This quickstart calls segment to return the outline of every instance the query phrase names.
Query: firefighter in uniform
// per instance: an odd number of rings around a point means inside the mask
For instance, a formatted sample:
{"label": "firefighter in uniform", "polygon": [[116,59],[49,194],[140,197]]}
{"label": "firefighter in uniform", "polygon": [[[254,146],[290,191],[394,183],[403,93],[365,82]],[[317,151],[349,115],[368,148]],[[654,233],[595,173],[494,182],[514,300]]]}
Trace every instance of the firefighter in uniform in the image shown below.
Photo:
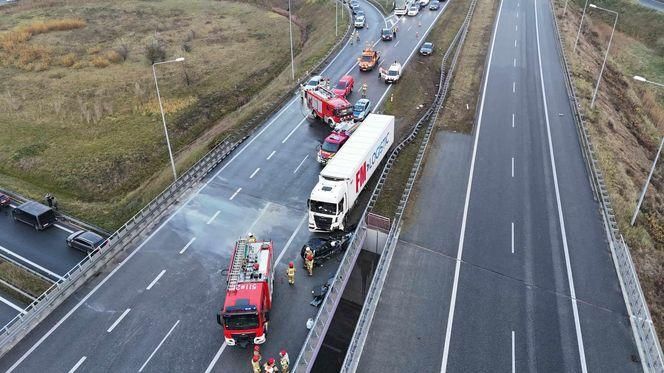
{"label": "firefighter in uniform", "polygon": [[251,363],[252,367],[253,373],[262,373],[262,371],[260,363],[260,355],[253,355]]}
{"label": "firefighter in uniform", "polygon": [[295,281],[295,271],[294,264],[291,260],[291,262],[289,262],[289,266],[287,270],[287,273],[288,281],[290,285],[294,285]]}
{"label": "firefighter in uniform", "polygon": [[282,373],[289,373],[289,365],[290,363],[289,356],[286,350],[282,349],[279,354],[280,356],[280,364],[282,371]]}
{"label": "firefighter in uniform", "polygon": [[367,88],[368,88],[367,85],[366,81],[364,81],[361,88],[362,92],[362,98],[366,98]]}
{"label": "firefighter in uniform", "polygon": [[262,358],[262,357],[260,353],[260,345],[254,345],[253,356],[258,358],[259,362]]}
{"label": "firefighter in uniform", "polygon": [[314,255],[310,248],[308,246],[305,251],[305,265],[308,272],[309,276],[313,276],[314,259]]}
{"label": "firefighter in uniform", "polygon": [[265,362],[264,369],[265,373],[271,373],[278,372],[278,368],[275,365],[275,360],[274,358],[270,358],[266,364]]}

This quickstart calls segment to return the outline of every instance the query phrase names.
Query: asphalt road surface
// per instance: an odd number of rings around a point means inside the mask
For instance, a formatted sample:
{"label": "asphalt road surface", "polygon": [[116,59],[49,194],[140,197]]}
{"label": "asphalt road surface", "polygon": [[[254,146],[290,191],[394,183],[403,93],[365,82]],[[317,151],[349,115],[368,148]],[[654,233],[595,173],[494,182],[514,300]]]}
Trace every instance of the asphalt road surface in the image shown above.
{"label": "asphalt road surface", "polygon": [[466,372],[524,371],[559,372],[641,371],[641,366],[631,360],[638,355],[596,201],[592,194],[564,84],[564,76],[556,45],[553,20],[548,2],[540,0],[502,0],[491,49],[489,74],[484,88],[475,139],[455,134],[437,134],[421,177],[419,198],[413,202],[378,306],[358,371],[375,371],[389,362],[387,371]]}
{"label": "asphalt road surface", "polygon": [[[286,348],[294,361],[306,336],[305,320],[315,316],[317,309],[309,305],[312,287],[325,281],[336,269],[334,260],[317,271],[312,279],[305,275],[298,257],[301,245],[311,236],[306,227],[306,200],[317,180],[320,167],[315,160],[315,150],[329,130],[322,124],[304,118],[298,95],[274,115],[227,161],[206,180],[204,185],[174,212],[110,274],[98,283],[88,284],[60,307],[0,361],[0,369],[19,372],[39,371],[47,367],[51,371],[68,371],[74,367],[85,372],[128,371],[237,372],[250,370],[250,351],[226,346],[215,316],[224,302],[225,282],[221,272],[229,263],[233,241],[251,231],[258,237],[274,240],[277,257],[274,300],[268,339],[262,349],[263,357],[276,357],[279,349]],[[383,61],[406,61],[440,13],[427,11],[401,21],[397,40],[386,43],[377,40],[384,21],[379,12],[365,3],[369,28],[360,31],[362,44],[347,45],[332,61],[323,74],[335,80],[348,73],[356,78],[356,91],[363,80],[367,80],[369,98],[375,102],[384,96],[389,86],[378,81],[378,72],[360,73],[355,65],[365,41],[377,41],[377,48],[383,52]],[[295,259],[299,268],[295,287],[290,289],[285,280],[286,263]],[[349,99],[353,103],[361,94],[354,92]]]}

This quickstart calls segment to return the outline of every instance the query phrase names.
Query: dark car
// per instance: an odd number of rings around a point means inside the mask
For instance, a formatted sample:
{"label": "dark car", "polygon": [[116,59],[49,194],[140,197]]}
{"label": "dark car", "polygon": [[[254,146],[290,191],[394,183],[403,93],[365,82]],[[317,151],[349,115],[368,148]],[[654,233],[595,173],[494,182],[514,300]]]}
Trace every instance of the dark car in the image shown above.
{"label": "dark car", "polygon": [[94,232],[81,230],[74,233],[67,237],[66,241],[68,246],[72,248],[76,249],[85,253],[91,252],[102,245],[104,243],[105,239]]}
{"label": "dark car", "polygon": [[314,266],[319,266],[324,262],[336,255],[345,251],[349,243],[353,233],[348,233],[340,235],[339,234],[326,237],[312,237],[301,249],[301,257],[304,259],[307,246],[314,252]]}
{"label": "dark car", "polygon": [[11,202],[10,198],[7,195],[0,193],[0,207],[2,207],[9,206]]}
{"label": "dark car", "polygon": [[430,3],[429,8],[429,10],[439,10],[440,8],[440,2],[438,0],[434,0]]}
{"label": "dark car", "polygon": [[429,42],[425,42],[421,47],[419,51],[420,54],[424,56],[427,56],[432,54],[434,49],[434,47],[433,43]]}
{"label": "dark car", "polygon": [[355,5],[351,5],[352,14],[355,15],[356,15],[358,11],[362,11],[359,4],[353,4]]}
{"label": "dark car", "polygon": [[52,208],[46,206],[34,201],[28,201],[12,210],[12,216],[15,221],[20,221],[34,227],[37,230],[43,230],[55,224],[56,220],[56,215]]}
{"label": "dark car", "polygon": [[393,40],[393,32],[391,29],[387,28],[383,28],[381,31],[381,39],[385,41]]}

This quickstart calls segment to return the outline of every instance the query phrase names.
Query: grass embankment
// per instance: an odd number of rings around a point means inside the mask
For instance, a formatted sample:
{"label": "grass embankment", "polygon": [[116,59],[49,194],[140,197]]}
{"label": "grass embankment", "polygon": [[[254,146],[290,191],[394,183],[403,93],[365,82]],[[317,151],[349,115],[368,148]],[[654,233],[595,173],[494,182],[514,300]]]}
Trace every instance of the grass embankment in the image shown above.
{"label": "grass embankment", "polygon": [[[39,296],[49,288],[51,284],[44,280],[6,261],[0,260],[0,279],[10,284],[35,298]],[[22,301],[26,304],[30,304],[32,300],[2,283],[0,283],[0,289],[9,294],[16,299]]]}
{"label": "grass embankment", "polygon": [[[661,336],[664,329],[664,168],[660,160],[643,204],[641,213],[634,227],[629,224],[640,193],[655,156],[660,139],[664,134],[664,89],[634,81],[631,76],[642,75],[653,81],[664,82],[664,14],[644,8],[634,3],[611,0],[600,0],[596,5],[619,12],[617,27],[594,107],[590,108],[591,99],[613,24],[613,17],[608,13],[590,9],[586,16],[577,51],[572,52],[584,2],[573,0],[569,4],[566,16],[559,19],[566,51],[572,67],[574,81],[593,141],[597,149],[600,166],[604,174],[620,228],[632,250],[632,254],[655,325]],[[562,14],[563,0],[556,2],[558,16]]]}
{"label": "grass embankment", "polygon": [[[427,39],[434,42],[437,48],[435,56],[425,58],[419,57],[408,68],[407,74],[394,90],[394,102],[385,104],[386,112],[397,114],[397,123],[407,123],[399,126],[399,130],[404,135],[409,126],[413,125],[425,109],[416,109],[418,104],[430,105],[437,88],[441,59],[465,18],[470,4],[469,0],[451,2]],[[448,93],[448,98],[436,125],[442,129],[469,132],[472,128],[475,103],[484,65],[485,55],[498,1],[493,0],[488,2],[478,2],[460,59],[457,63],[457,69]],[[375,213],[389,217],[394,215],[416,157],[425,131],[421,131],[417,138],[406,147],[399,156],[388,177],[374,209]],[[464,112],[457,113],[456,108],[460,102],[470,106],[469,115]],[[417,97],[428,97],[425,103]]]}
{"label": "grass embankment", "polygon": [[[111,230],[119,226],[172,181],[159,109],[149,60],[185,57],[185,62],[158,66],[157,71],[171,140],[180,173],[202,156],[214,142],[225,137],[249,119],[266,110],[291,84],[288,22],[280,2],[262,1],[244,2],[201,0],[165,0],[157,3],[129,0],[101,3],[88,0],[25,0],[14,6],[0,9],[0,129],[5,135],[0,138],[0,184],[37,200],[47,192],[55,194],[62,210]],[[304,74],[334,43],[333,4],[324,0],[293,0],[297,75]]]}

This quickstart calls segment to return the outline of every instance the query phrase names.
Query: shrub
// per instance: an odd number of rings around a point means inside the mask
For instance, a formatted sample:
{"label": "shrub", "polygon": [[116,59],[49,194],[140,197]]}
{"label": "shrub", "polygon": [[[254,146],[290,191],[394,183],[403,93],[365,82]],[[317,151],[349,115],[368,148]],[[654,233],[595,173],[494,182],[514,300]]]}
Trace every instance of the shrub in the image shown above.
{"label": "shrub", "polygon": [[18,45],[27,41],[31,38],[32,34],[28,32],[24,31],[10,31],[0,35],[0,48],[8,52],[14,50]]}
{"label": "shrub", "polygon": [[78,59],[75,53],[68,53],[60,58],[60,64],[64,67],[70,67],[74,65],[77,61]]}
{"label": "shrub", "polygon": [[145,56],[151,64],[161,61],[165,60],[166,56],[166,52],[165,50],[158,40],[154,39],[146,46]]}
{"label": "shrub", "polygon": [[95,67],[100,68],[104,68],[110,65],[110,62],[105,57],[101,56],[94,56],[91,61],[91,64]]}
{"label": "shrub", "polygon": [[82,28],[86,26],[86,22],[82,19],[68,18],[64,18],[66,19],[54,20],[40,21],[34,22],[26,26],[24,26],[19,30],[35,35],[45,33],[52,31],[63,31],[77,29]]}
{"label": "shrub", "polygon": [[104,53],[103,56],[106,59],[111,63],[119,63],[123,61],[124,61],[124,59],[117,51],[113,50],[109,50]]}
{"label": "shrub", "polygon": [[127,45],[123,43],[114,48],[114,50],[120,57],[121,55],[122,60],[125,61],[127,60],[129,52],[129,49]]}
{"label": "shrub", "polygon": [[90,55],[95,55],[101,52],[102,50],[102,48],[98,46],[94,46],[87,49],[87,53]]}

